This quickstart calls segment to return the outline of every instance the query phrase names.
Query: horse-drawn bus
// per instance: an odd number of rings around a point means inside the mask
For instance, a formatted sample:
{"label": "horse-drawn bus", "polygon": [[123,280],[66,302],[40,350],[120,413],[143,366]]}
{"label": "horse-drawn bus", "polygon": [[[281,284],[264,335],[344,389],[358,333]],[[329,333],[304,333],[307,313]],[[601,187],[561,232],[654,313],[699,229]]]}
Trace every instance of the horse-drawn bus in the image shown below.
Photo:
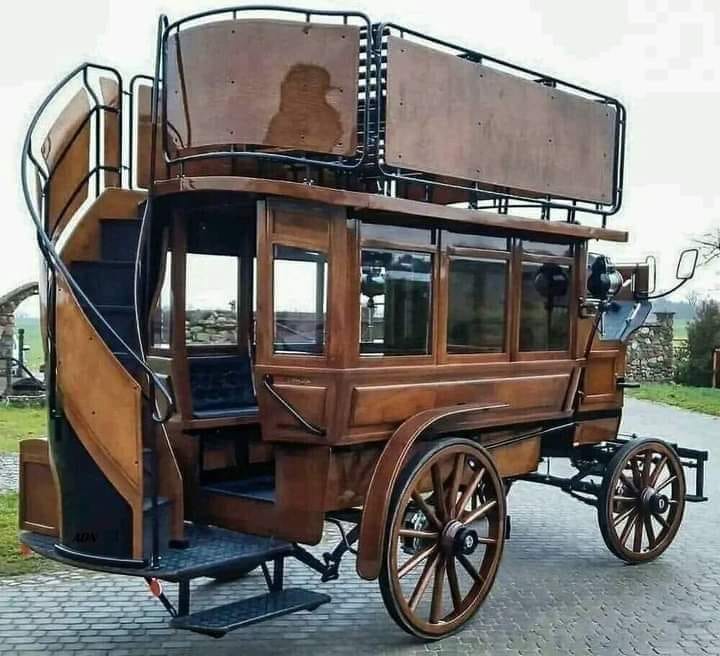
{"label": "horse-drawn bus", "polygon": [[[648,316],[654,291],[652,262],[616,266],[597,242],[625,242],[628,234],[606,225],[621,203],[626,112],[613,98],[393,24],[376,23],[356,12],[240,7],[159,22],[154,76],[135,75],[127,84],[112,67],[84,63],[56,85],[31,121],[22,154],[22,186],[44,259],[41,290],[48,387],[49,439],[24,441],[21,448],[21,541],[42,556],[81,568],[144,578],[172,616],[171,626],[217,636],[245,625],[327,603],[327,594],[283,586],[283,562],[292,557],[318,572],[318,583],[338,578],[341,559],[351,552],[360,577],[378,581],[387,610],[400,627],[423,639],[443,638],[472,619],[494,583],[509,530],[506,495],[515,480],[554,485],[596,508],[601,537],[614,554],[631,563],[653,560],[672,544],[688,501],[702,500],[704,454],[656,440],[618,437],[623,400],[626,341]],[[199,577],[233,579],[261,567],[269,593],[192,613],[189,581]],[[321,559],[309,547],[320,543],[327,521],[339,528],[340,544]],[[538,472],[540,462],[565,458],[574,470],[569,478]],[[693,274],[697,253],[686,252],[678,268],[679,285]],[[178,583],[177,603],[164,594],[159,581]],[[686,467],[695,469],[694,490],[686,490]]]}

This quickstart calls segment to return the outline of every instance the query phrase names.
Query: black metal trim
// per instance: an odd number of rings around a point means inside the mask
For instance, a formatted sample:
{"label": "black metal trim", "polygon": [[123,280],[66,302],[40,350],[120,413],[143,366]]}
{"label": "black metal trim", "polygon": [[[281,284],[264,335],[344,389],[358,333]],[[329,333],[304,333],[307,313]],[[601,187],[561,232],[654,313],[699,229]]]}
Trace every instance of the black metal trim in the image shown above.
{"label": "black metal trim", "polygon": [[54,545],[55,552],[68,559],[91,564],[95,566],[121,568],[138,569],[147,567],[147,562],[143,560],[116,558],[100,556],[77,551],[69,548],[59,543]]}
{"label": "black metal trim", "polygon": [[316,426],[304,418],[294,406],[293,406],[283,397],[276,390],[273,385],[273,376],[270,374],[265,374],[263,378],[263,385],[275,400],[279,402],[289,414],[298,421],[305,430],[314,435],[319,436],[326,436],[326,430]]}

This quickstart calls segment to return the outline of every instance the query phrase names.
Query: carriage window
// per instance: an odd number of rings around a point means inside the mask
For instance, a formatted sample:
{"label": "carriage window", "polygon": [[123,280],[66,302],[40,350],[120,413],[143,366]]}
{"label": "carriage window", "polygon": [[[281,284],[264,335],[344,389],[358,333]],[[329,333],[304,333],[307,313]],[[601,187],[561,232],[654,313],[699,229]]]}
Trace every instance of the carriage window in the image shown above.
{"label": "carriage window", "polygon": [[505,261],[456,258],[450,261],[449,270],[448,317],[447,326],[447,353],[490,353],[503,351],[505,342],[505,312],[508,266]]}
{"label": "carriage window", "polygon": [[569,348],[569,331],[570,265],[524,263],[522,267],[522,293],[520,317],[520,351],[563,351]]}
{"label": "carriage window", "polygon": [[382,250],[363,250],[361,259],[360,332],[360,352],[364,354],[397,355],[428,354],[430,350],[431,331],[430,327],[431,309],[432,255],[417,252]]}
{"label": "carriage window", "polygon": [[564,257],[572,257],[573,253],[573,248],[572,244],[562,243],[548,243],[525,240],[522,243],[523,252],[538,255],[546,255]]}
{"label": "carriage window", "polygon": [[486,235],[467,233],[458,233],[450,231],[443,231],[443,238],[447,246],[491,250],[506,251],[510,249],[509,239],[505,237],[501,237]]}
{"label": "carriage window", "polygon": [[171,282],[172,252],[167,252],[166,259],[164,267],[162,284],[160,290],[155,306],[152,318],[152,345],[158,348],[169,348],[171,337]]}
{"label": "carriage window", "polygon": [[238,257],[188,253],[186,263],[186,341],[188,345],[238,345],[238,340]]}
{"label": "carriage window", "polygon": [[301,353],[320,354],[324,353],[326,322],[327,260],[325,254],[297,248],[276,245],[274,249],[273,283],[274,333],[274,351],[282,353]]}

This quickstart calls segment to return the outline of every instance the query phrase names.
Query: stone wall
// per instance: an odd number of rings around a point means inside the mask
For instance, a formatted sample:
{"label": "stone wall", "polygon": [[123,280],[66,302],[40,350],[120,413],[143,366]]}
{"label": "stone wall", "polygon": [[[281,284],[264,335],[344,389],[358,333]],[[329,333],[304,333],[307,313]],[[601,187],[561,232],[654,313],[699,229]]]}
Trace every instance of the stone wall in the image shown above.
{"label": "stone wall", "polygon": [[632,336],[627,349],[627,360],[626,375],[628,379],[633,381],[666,382],[672,381],[674,360],[673,353],[673,312],[658,312],[650,316],[655,318],[642,327]]}
{"label": "stone wall", "polygon": [[7,383],[6,377],[7,365],[5,358],[12,358],[15,334],[15,312],[17,308],[23,301],[32,296],[38,294],[38,285],[35,281],[20,286],[7,293],[0,296],[0,397],[4,394]]}
{"label": "stone wall", "polygon": [[233,310],[188,310],[186,317],[186,339],[188,344],[230,344],[237,343],[237,313]]}

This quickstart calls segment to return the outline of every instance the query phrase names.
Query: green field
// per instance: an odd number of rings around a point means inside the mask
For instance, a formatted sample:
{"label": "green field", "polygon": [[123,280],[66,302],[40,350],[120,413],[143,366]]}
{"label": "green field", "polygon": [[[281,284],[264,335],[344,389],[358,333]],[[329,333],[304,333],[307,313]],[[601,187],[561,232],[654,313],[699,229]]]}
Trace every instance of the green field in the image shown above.
{"label": "green field", "polygon": [[25,329],[24,340],[24,345],[30,349],[25,354],[25,362],[32,372],[37,372],[44,360],[39,319],[31,317],[16,317],[16,329]]}
{"label": "green field", "polygon": [[17,453],[19,440],[31,437],[47,437],[47,410],[43,408],[20,408],[0,406],[0,454]]}
{"label": "green field", "polygon": [[52,561],[33,555],[28,557],[21,554],[18,538],[18,519],[17,515],[18,497],[16,493],[0,494],[0,578],[47,571],[58,568]]}
{"label": "green field", "polygon": [[670,384],[659,384],[643,383],[639,389],[630,390],[631,397],[662,403],[712,415],[720,416],[720,389],[692,387]]}

